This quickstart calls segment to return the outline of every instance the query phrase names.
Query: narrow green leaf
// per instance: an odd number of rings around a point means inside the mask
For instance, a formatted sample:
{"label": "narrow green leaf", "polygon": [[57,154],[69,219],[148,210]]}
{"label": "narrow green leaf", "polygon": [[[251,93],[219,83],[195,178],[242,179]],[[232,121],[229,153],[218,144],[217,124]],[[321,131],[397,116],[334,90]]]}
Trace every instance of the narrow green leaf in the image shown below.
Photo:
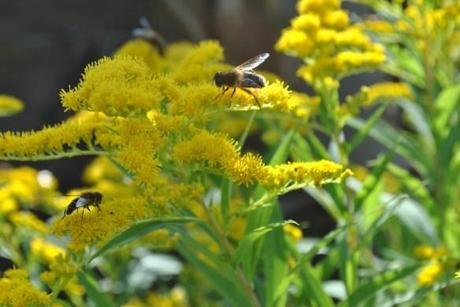
{"label": "narrow green leaf", "polygon": [[396,281],[404,278],[416,271],[419,267],[419,265],[413,265],[400,269],[392,270],[388,270],[373,277],[368,281],[363,284],[358,288],[344,301],[338,306],[343,307],[354,307],[360,304],[365,303],[365,301],[373,297],[380,291],[384,289],[392,283]]}
{"label": "narrow green leaf", "polygon": [[311,301],[315,303],[313,306],[328,307],[333,307],[334,305],[333,301],[326,293],[321,282],[316,275],[313,269],[309,263],[305,263],[301,268],[299,275],[302,282],[301,286],[299,290],[301,298],[305,301]]}
{"label": "narrow green leaf", "polygon": [[84,287],[89,298],[96,306],[101,307],[112,307],[117,306],[107,295],[103,293],[98,284],[96,280],[89,275],[81,271],[77,272],[77,276],[80,282]]}
{"label": "narrow green leaf", "polygon": [[[437,246],[439,244],[439,240],[438,235],[435,228],[433,224],[433,220],[423,207],[423,206],[414,200],[409,198],[404,198],[395,210],[395,214],[402,223],[415,236],[422,242],[425,242],[433,246]],[[393,197],[385,193],[384,197],[389,198]]]}
{"label": "narrow green leaf", "polygon": [[366,138],[369,133],[370,130],[376,123],[381,117],[385,110],[387,106],[388,105],[381,105],[366,121],[363,127],[356,132],[351,139],[347,143],[347,153],[349,154]]}
{"label": "narrow green leaf", "polygon": [[[398,144],[398,149],[397,153],[407,159],[408,162],[423,176],[429,176],[429,175],[433,169],[433,165],[432,160],[428,157],[423,149],[419,147],[419,142],[412,136],[397,130],[381,120],[370,129],[369,134],[374,139],[388,148],[393,148]],[[365,123],[362,119],[352,118],[346,123],[350,126],[356,129],[356,130],[363,129]]]}
{"label": "narrow green leaf", "polygon": [[434,126],[439,135],[445,135],[449,130],[449,121],[451,117],[458,113],[458,106],[460,102],[460,83],[454,86],[443,90],[438,96],[434,104],[435,109]]}
{"label": "narrow green leaf", "polygon": [[[265,276],[264,287],[265,306],[270,307],[284,307],[286,304],[288,291],[286,290],[289,283],[290,276],[288,274],[288,252],[289,248],[285,238],[283,229],[280,227],[276,227],[266,236],[263,251],[264,256],[263,259],[263,272]],[[275,206],[273,209],[271,219],[272,224],[280,224],[283,219],[279,206]]]}
{"label": "narrow green leaf", "polygon": [[398,105],[405,111],[405,115],[412,127],[416,130],[418,135],[421,136],[420,142],[425,144],[425,147],[432,151],[435,145],[433,134],[429,125],[429,120],[420,105],[406,99],[398,100]]}
{"label": "narrow green leaf", "polygon": [[245,258],[247,257],[249,253],[253,250],[254,245],[264,236],[276,229],[281,227],[287,224],[298,224],[292,220],[288,220],[283,222],[272,223],[266,226],[263,226],[253,230],[249,233],[245,234],[241,241],[239,243],[234,255],[234,262],[237,263],[241,262]]}
{"label": "narrow green leaf", "polygon": [[234,306],[252,306],[250,299],[244,290],[236,275],[236,272],[225,262],[221,260],[210,252],[206,246],[203,246],[190,237],[183,233],[183,239],[177,244],[177,248],[180,253],[209,280],[215,289]]}
{"label": "narrow green leaf", "polygon": [[361,189],[357,192],[355,200],[356,209],[358,212],[361,206],[372,193],[379,183],[384,172],[388,164],[394,156],[394,152],[395,148],[393,149],[385,154],[386,155],[381,155],[377,158],[376,165],[372,170],[371,174],[368,175],[364,181]]}
{"label": "narrow green leaf", "polygon": [[153,231],[157,230],[166,226],[167,225],[181,224],[193,222],[198,223],[202,223],[202,221],[196,218],[190,217],[167,217],[163,218],[155,218],[138,222],[134,224],[126,230],[118,234],[102,247],[90,258],[89,263],[95,258],[104,254],[111,250],[114,250],[131,241],[139,238]]}
{"label": "narrow green leaf", "polygon": [[[255,229],[268,225],[272,214],[273,206],[266,206],[250,212],[248,216],[246,229],[246,233],[249,233]],[[283,138],[272,157],[269,164],[272,165],[282,164],[286,159],[288,155],[290,145],[297,129],[295,128],[289,131]],[[252,250],[243,261],[242,264],[243,269],[248,279],[252,279],[254,275],[257,262],[263,246],[263,239],[257,242]],[[252,195],[252,199],[260,199],[266,192],[259,184],[256,188]],[[277,205],[277,201],[272,200],[273,205]]]}

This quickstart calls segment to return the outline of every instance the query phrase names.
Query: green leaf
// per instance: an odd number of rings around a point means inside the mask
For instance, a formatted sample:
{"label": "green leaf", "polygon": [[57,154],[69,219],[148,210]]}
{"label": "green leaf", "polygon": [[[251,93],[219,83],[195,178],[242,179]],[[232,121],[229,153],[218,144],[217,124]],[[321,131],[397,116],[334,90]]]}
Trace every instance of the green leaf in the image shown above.
{"label": "green leaf", "polygon": [[266,226],[259,227],[244,235],[237,248],[234,255],[234,263],[240,263],[243,259],[247,257],[252,250],[254,246],[261,238],[274,230],[283,226],[287,224],[298,224],[292,220],[288,220],[283,222],[272,223]]}
{"label": "green leaf", "polygon": [[[433,161],[428,157],[423,149],[419,146],[419,142],[413,136],[406,134],[401,131],[397,130],[381,120],[369,130],[369,136],[370,136],[380,143],[384,145],[388,148],[393,148],[398,144],[398,149],[397,153],[407,159],[408,162],[412,164],[415,169],[423,176],[427,177],[433,169]],[[365,122],[361,119],[351,117],[347,124],[352,127],[358,130],[363,128],[365,126]]]}
{"label": "green leaf", "polygon": [[90,262],[95,258],[104,254],[110,251],[118,248],[125,244],[141,237],[151,232],[162,228],[168,225],[172,225],[183,224],[192,222],[199,223],[204,223],[199,219],[191,217],[165,217],[163,218],[155,218],[138,222],[132,225],[131,227],[115,236],[92,256],[89,261]]}
{"label": "green leaf", "polygon": [[321,282],[318,278],[313,269],[309,263],[305,263],[301,268],[299,273],[299,277],[302,283],[299,288],[300,296],[303,301],[312,301],[316,304],[312,306],[325,307],[333,307],[334,304],[331,298],[327,295]]}
{"label": "green leaf", "polygon": [[388,164],[394,156],[394,152],[395,148],[384,155],[381,155],[377,158],[376,165],[372,170],[371,174],[368,175],[364,181],[361,189],[357,192],[355,200],[356,209],[358,212],[362,205],[371,194],[380,182],[383,174]]}
{"label": "green leaf", "polygon": [[81,271],[77,272],[77,276],[80,282],[84,287],[89,298],[96,306],[101,307],[112,307],[116,305],[108,296],[101,291],[99,286],[97,282],[94,278],[87,274]]}
{"label": "green leaf", "polygon": [[[281,227],[277,227],[266,235],[263,251],[263,273],[265,276],[264,283],[265,303],[264,305],[268,307],[284,307],[286,304],[289,284],[290,278],[288,274],[288,252],[289,248],[285,238],[284,232]],[[275,206],[272,212],[271,223],[275,224],[283,219],[279,206]]]}
{"label": "green leaf", "polygon": [[207,247],[197,242],[185,232],[183,230],[181,233],[182,238],[177,245],[177,248],[180,253],[210,281],[213,287],[234,306],[252,306],[251,300],[249,298],[237,276],[235,271],[230,265],[217,255],[212,253]]}
{"label": "green leaf", "polygon": [[398,99],[398,105],[405,110],[405,115],[408,119],[411,125],[417,132],[420,137],[419,139],[421,143],[424,143],[426,148],[430,149],[430,152],[434,150],[435,144],[433,134],[429,125],[429,119],[428,119],[420,106],[414,102],[406,99]]}
{"label": "green leaf", "polygon": [[[428,243],[433,246],[437,246],[439,243],[439,238],[430,216],[423,207],[423,206],[414,200],[410,198],[404,198],[395,210],[395,214],[402,223],[405,226],[422,242]],[[394,197],[384,193],[384,196],[386,199]]]}
{"label": "green leaf", "polygon": [[[250,212],[248,216],[246,228],[246,234],[260,227],[266,226],[269,222],[272,214],[273,206],[277,205],[276,201],[272,199],[271,203],[274,205],[259,208]],[[289,148],[297,128],[293,128],[283,138],[272,157],[269,164],[272,165],[277,165],[283,163],[288,156]],[[248,254],[242,263],[243,269],[248,279],[252,279],[254,275],[257,262],[260,258],[259,256],[263,246],[263,239],[258,241],[252,250]],[[253,193],[251,198],[257,200],[264,196],[266,192],[259,184]]]}
{"label": "green leaf", "polygon": [[394,270],[387,270],[381,273],[376,275],[369,280],[364,283],[358,288],[344,301],[338,306],[342,307],[354,307],[364,303],[369,299],[375,296],[377,293],[396,281],[404,278],[416,271],[419,267],[419,265],[413,265],[402,268]]}
{"label": "green leaf", "polygon": [[314,244],[308,252],[304,255],[302,255],[298,261],[298,265],[302,265],[304,263],[308,262],[316,255],[317,255],[320,250],[324,248],[331,242],[336,239],[338,235],[344,232],[349,226],[350,225],[343,225],[331,231],[325,236]]}
{"label": "green leaf", "polygon": [[445,89],[438,95],[436,100],[434,104],[435,110],[435,115],[433,123],[438,135],[444,135],[448,132],[450,127],[449,122],[452,116],[458,115],[458,106],[460,102],[460,84],[459,84],[452,87]]}
{"label": "green leaf", "polygon": [[366,138],[369,133],[370,130],[376,123],[381,117],[385,110],[387,106],[386,105],[382,105],[369,117],[362,128],[358,130],[357,131],[353,136],[350,141],[347,142],[346,149],[348,154],[349,154]]}

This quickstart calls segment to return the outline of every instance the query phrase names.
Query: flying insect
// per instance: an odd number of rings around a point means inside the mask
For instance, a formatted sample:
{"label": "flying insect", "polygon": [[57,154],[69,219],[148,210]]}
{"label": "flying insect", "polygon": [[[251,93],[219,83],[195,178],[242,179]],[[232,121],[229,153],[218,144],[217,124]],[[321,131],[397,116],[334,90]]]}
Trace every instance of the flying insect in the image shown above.
{"label": "flying insect", "polygon": [[225,94],[230,88],[234,88],[231,95],[232,98],[237,88],[253,96],[259,107],[261,106],[255,94],[251,92],[248,88],[261,88],[265,87],[266,83],[265,79],[260,75],[254,72],[253,70],[265,61],[269,57],[269,53],[262,53],[248,60],[237,66],[230,71],[224,72],[217,72],[214,76],[214,81],[217,86],[222,88],[222,92],[216,97]]}
{"label": "flying insect", "polygon": [[157,31],[153,30],[153,29],[147,18],[143,16],[139,19],[139,23],[141,27],[136,28],[132,31],[132,35],[135,37],[141,38],[147,41],[153,45],[158,48],[160,55],[164,55],[164,51],[166,47],[166,42],[165,40]]}
{"label": "flying insect", "polygon": [[91,211],[90,207],[93,206],[93,207],[97,207],[99,211],[101,210],[99,206],[101,204],[103,196],[101,193],[97,192],[85,192],[80,195],[72,200],[65,210],[64,213],[63,218],[71,214],[80,208],[83,208],[81,220],[83,220],[83,217],[84,209]]}

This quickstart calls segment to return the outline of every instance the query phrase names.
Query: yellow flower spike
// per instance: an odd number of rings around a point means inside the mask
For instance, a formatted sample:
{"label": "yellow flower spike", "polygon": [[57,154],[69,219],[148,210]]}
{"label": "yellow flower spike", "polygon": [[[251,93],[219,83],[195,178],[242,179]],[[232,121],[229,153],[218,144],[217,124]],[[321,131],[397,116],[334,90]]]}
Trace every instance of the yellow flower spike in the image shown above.
{"label": "yellow flower spike", "polygon": [[419,285],[419,286],[424,287],[432,285],[439,277],[443,271],[443,267],[441,263],[436,262],[432,262],[426,266],[424,266],[417,276],[417,281]]}
{"label": "yellow flower spike", "polygon": [[229,139],[224,135],[215,133],[213,134],[207,131],[202,130],[191,138],[176,144],[172,151],[172,157],[176,162],[183,163],[191,163],[206,160],[211,167],[216,167],[223,164],[226,161],[233,161],[238,158],[238,153],[234,145],[234,141]]}
{"label": "yellow flower spike", "polygon": [[28,274],[25,270],[19,269],[12,269],[5,272],[3,277],[0,280],[0,288],[2,289],[0,292],[0,305],[5,306],[13,307],[36,306],[50,306],[50,300],[47,294],[34,287],[28,279]]}
{"label": "yellow flower spike", "polygon": [[257,179],[263,176],[263,169],[264,165],[261,156],[249,153],[239,157],[223,161],[223,168],[228,177],[232,178],[236,182],[239,184],[243,184],[248,185],[255,183]]}
{"label": "yellow flower spike", "polygon": [[288,184],[296,186],[297,185],[303,186],[310,185],[320,186],[322,184],[330,182],[339,182],[353,174],[349,169],[345,169],[342,165],[326,160],[319,160],[321,161],[307,162],[296,162],[274,166],[265,166],[265,172],[263,176],[257,180],[266,188],[272,190],[287,188]]}
{"label": "yellow flower spike", "polygon": [[34,238],[33,238],[30,244],[32,254],[34,255],[38,255],[44,262],[48,263],[52,263],[55,259],[57,256],[62,255],[61,256],[65,255],[65,250],[62,248],[44,240],[42,238],[36,237]]}
{"label": "yellow flower spike", "polygon": [[105,119],[97,114],[93,114],[84,118],[71,118],[60,124],[43,128],[42,130],[34,132],[6,132],[0,134],[0,159],[5,160],[11,159],[18,160],[26,159],[29,160],[38,160],[53,156],[64,156],[67,151],[70,156],[78,154],[71,151],[81,142],[90,143],[95,132],[105,124]]}
{"label": "yellow flower spike", "polygon": [[67,109],[76,111],[80,110],[99,111],[112,116],[120,115],[124,116],[135,115],[158,107],[163,98],[159,92],[155,81],[150,70],[144,62],[135,58],[131,57],[118,56],[113,58],[106,57],[88,65],[85,69],[80,82],[75,88],[60,93],[62,105]]}
{"label": "yellow flower spike", "polygon": [[394,82],[382,82],[384,83],[379,83],[367,87],[364,92],[365,96],[365,101],[363,102],[364,106],[370,106],[379,99],[389,99],[399,97],[405,97],[410,99],[414,97],[411,89],[408,85],[404,83]]}
{"label": "yellow flower spike", "polygon": [[130,56],[142,60],[152,71],[157,72],[162,72],[165,68],[164,62],[159,53],[157,49],[150,43],[142,39],[134,39],[129,41],[124,44],[115,52],[115,56]]}
{"label": "yellow flower spike", "polygon": [[7,95],[0,95],[0,117],[6,116],[10,116],[23,110],[24,105],[22,101],[19,99],[13,96]]}
{"label": "yellow flower spike", "polygon": [[9,215],[9,218],[11,222],[15,225],[20,228],[24,228],[24,227],[35,230],[36,231],[40,233],[44,234],[48,233],[48,229],[46,223],[45,223],[36,217],[35,215],[30,212],[26,212],[20,211],[22,212],[14,212]]}

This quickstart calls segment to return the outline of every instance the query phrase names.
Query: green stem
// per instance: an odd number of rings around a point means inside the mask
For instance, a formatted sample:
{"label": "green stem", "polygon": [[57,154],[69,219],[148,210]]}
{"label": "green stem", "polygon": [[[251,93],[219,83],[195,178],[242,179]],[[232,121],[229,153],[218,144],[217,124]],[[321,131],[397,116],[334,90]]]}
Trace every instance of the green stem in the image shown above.
{"label": "green stem", "polygon": [[109,156],[112,154],[104,151],[92,150],[75,150],[73,151],[65,152],[53,154],[45,154],[30,156],[13,156],[15,155],[0,156],[0,161],[34,161],[55,160],[65,158],[70,158],[80,156],[102,155]]}
{"label": "green stem", "polygon": [[[219,225],[216,221],[209,209],[205,204],[203,204],[209,223],[212,228],[219,239],[220,242],[224,252],[229,259],[233,259],[234,252],[233,248]],[[250,300],[253,307],[260,307],[262,306],[259,301],[255,293],[251,284],[247,279],[244,273],[240,267],[236,266],[235,269],[239,280]]]}

